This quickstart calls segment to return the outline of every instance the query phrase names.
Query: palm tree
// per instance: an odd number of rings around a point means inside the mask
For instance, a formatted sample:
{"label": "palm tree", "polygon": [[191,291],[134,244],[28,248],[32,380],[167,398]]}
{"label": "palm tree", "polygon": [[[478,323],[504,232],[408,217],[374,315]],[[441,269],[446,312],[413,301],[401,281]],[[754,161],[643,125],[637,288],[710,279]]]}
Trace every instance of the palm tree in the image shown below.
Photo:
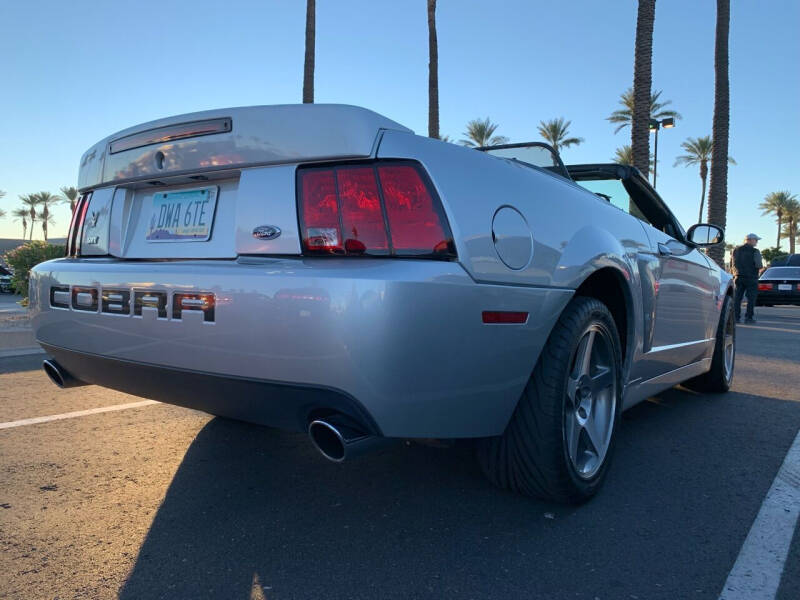
{"label": "palm tree", "polygon": [[[715,57],[714,61],[715,87],[714,110],[712,124],[712,135],[713,141],[709,188],[708,211],[709,221],[723,228],[726,226],[727,214],[727,186],[729,146],[730,97],[729,82],[729,39],[730,17],[730,0],[717,0],[717,13],[715,37]],[[708,249],[708,255],[720,265],[724,263],[723,250],[719,244]]]}
{"label": "palm tree", "polygon": [[[618,164],[634,166],[633,159],[632,149],[630,145],[623,145],[615,150],[615,155],[610,159]],[[650,159],[650,166],[654,166],[654,158],[651,152]]]}
{"label": "palm tree", "polygon": [[23,241],[26,237],[27,231],[27,218],[29,214],[28,210],[24,208],[17,208],[12,211],[12,216],[16,222],[21,220],[23,228]]}
{"label": "palm tree", "polygon": [[790,224],[786,223],[783,227],[783,237],[789,240],[790,244],[790,253],[793,254],[795,253],[796,243],[800,242],[800,218],[792,224],[792,228],[790,230]]}
{"label": "palm tree", "polygon": [[795,196],[788,200],[786,209],[784,215],[787,220],[787,222],[784,228],[783,234],[789,241],[789,254],[795,254],[795,242],[797,237],[798,227],[798,222],[800,222],[800,201],[797,200]]}
{"label": "palm tree", "polygon": [[48,210],[46,204],[41,212],[37,215],[39,219],[42,223],[42,228],[45,242],[47,240],[48,230],[48,224],[53,225],[55,221],[53,216]]}
{"label": "palm tree", "polygon": [[75,207],[79,194],[77,188],[70,186],[66,186],[60,188],[62,195],[61,197],[62,201],[69,203],[71,212],[74,212]]}
{"label": "palm tree", "polygon": [[567,148],[572,145],[577,145],[583,142],[583,138],[573,137],[568,137],[569,133],[568,129],[572,121],[567,121],[562,117],[556,119],[552,119],[548,121],[540,121],[538,128],[539,133],[558,153],[562,147]]}
{"label": "palm tree", "polygon": [[632,93],[631,130],[631,142],[634,164],[645,176],[649,176],[649,121],[651,114],[650,107],[652,83],[652,47],[655,10],[655,0],[638,0],[638,6],[635,45],[634,73]]}
{"label": "palm tree", "polygon": [[[697,138],[687,138],[681,145],[686,154],[677,157],[675,161],[674,166],[681,164],[687,167],[695,165],[699,165],[700,169],[700,176],[702,183],[701,199],[699,212],[698,223],[703,221],[702,213],[704,204],[708,171],[708,165],[711,160],[713,146],[711,136],[705,136]],[[728,157],[728,162],[735,165],[736,163],[732,157]]]}
{"label": "palm tree", "polygon": [[777,220],[778,228],[778,234],[776,248],[780,249],[781,233],[782,222],[784,214],[790,209],[792,200],[796,200],[796,195],[791,194],[788,190],[784,191],[773,192],[764,197],[764,201],[759,204],[758,208],[762,210],[762,215],[774,214]]}
{"label": "palm tree", "polygon": [[428,85],[429,107],[429,137],[439,139],[439,116],[438,85],[438,45],[435,16],[436,8],[436,0],[427,0],[427,13],[429,40],[429,81]]}
{"label": "palm tree", "polygon": [[315,0],[307,0],[306,28],[305,33],[305,55],[304,68],[303,91],[303,103],[314,103],[314,82],[315,60]]}
{"label": "palm tree", "polygon": [[37,197],[33,194],[26,195],[18,196],[27,210],[31,220],[30,239],[32,240],[34,225],[37,217],[36,208],[39,202]]}
{"label": "palm tree", "polygon": [[[606,120],[618,125],[614,131],[615,134],[631,124],[633,112],[633,91],[630,87],[627,91],[620,95],[619,103],[624,107],[613,112]],[[674,110],[664,108],[672,103],[671,99],[660,103],[660,96],[663,91],[659,90],[650,94],[650,118],[659,120],[667,117],[671,117],[675,119],[681,119],[682,115]]]}
{"label": "palm tree", "polygon": [[4,218],[6,215],[5,211],[2,209],[0,209],[0,218]]}
{"label": "palm tree", "polygon": [[42,222],[42,228],[44,236],[44,240],[47,241],[48,237],[48,224],[52,224],[54,222],[50,211],[50,206],[61,199],[57,196],[52,194],[49,192],[43,191],[33,195],[38,200],[38,204],[42,206],[42,209],[39,216]]}
{"label": "palm tree", "polygon": [[478,147],[498,145],[504,144],[508,142],[508,138],[504,136],[492,136],[499,125],[491,123],[490,118],[488,117],[484,120],[476,119],[472,120],[467,123],[467,131],[463,134],[469,139],[462,139],[460,144],[471,147]]}

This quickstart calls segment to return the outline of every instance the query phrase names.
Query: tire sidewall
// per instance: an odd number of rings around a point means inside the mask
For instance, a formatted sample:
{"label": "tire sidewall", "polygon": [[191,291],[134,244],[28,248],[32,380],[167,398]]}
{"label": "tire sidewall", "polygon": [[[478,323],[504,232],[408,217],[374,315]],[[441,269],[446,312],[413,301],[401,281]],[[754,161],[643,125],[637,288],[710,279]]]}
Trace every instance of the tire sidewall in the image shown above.
{"label": "tire sidewall", "polygon": [[726,377],[724,364],[725,358],[724,354],[725,350],[725,330],[728,319],[733,319],[733,303],[731,297],[726,295],[724,300],[717,332],[714,356],[712,360],[712,369],[717,369],[723,386],[727,391],[731,386],[735,375],[736,355],[736,324],[734,319],[733,328],[733,357],[730,372],[730,378]]}

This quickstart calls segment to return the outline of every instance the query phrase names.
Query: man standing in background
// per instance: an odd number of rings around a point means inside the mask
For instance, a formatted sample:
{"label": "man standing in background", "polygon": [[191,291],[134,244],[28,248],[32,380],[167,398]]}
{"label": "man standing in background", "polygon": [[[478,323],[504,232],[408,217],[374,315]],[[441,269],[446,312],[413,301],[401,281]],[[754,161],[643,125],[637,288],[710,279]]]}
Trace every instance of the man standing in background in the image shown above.
{"label": "man standing in background", "polygon": [[735,301],[734,308],[736,321],[741,323],[741,303],[743,296],[747,294],[747,306],[745,318],[745,323],[755,323],[754,312],[758,290],[758,279],[760,271],[763,267],[763,263],[760,251],[755,247],[761,238],[754,233],[750,233],[746,237],[743,244],[735,248],[733,252],[733,267],[735,278]]}

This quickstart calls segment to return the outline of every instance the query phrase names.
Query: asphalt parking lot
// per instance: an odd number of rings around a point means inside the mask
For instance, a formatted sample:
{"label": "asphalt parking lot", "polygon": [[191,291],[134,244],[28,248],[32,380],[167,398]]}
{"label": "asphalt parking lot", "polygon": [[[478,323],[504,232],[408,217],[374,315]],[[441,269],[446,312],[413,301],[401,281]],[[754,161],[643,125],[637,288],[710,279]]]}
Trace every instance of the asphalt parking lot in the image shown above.
{"label": "asphalt parking lot", "polygon": [[[0,429],[0,598],[245,598],[574,598],[579,599],[718,598],[800,426],[800,307],[758,308],[759,323],[739,328],[735,389],[727,395],[698,395],[677,387],[625,412],[612,470],[601,495],[582,507],[562,507],[495,490],[483,479],[466,444],[451,449],[404,443],[338,466],[318,457],[304,436],[211,417],[202,413],[158,403]],[[0,423],[140,402],[139,398],[95,387],[58,390],[39,369],[43,355],[0,357]],[[800,598],[800,534],[795,532],[776,597],[786,600]]]}

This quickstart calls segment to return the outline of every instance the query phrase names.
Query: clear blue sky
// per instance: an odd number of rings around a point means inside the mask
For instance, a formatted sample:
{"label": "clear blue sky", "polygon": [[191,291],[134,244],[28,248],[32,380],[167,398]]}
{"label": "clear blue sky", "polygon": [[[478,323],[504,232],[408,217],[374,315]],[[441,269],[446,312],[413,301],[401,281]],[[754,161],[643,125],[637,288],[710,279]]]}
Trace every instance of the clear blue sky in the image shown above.
{"label": "clear blue sky", "polygon": [[[218,107],[299,102],[301,98],[305,0],[88,2],[30,1],[0,2],[0,188],[8,192],[0,204],[7,212],[18,206],[17,195],[76,184],[79,157],[91,144],[121,128],[164,116]],[[617,147],[631,142],[627,128],[615,136],[605,117],[617,107],[618,95],[631,85],[636,6],[635,0],[509,1],[439,0],[438,18],[441,132],[459,140],[469,119],[489,116],[512,141],[536,140],[539,120],[562,116],[572,120],[571,132],[586,141],[564,152],[565,163],[609,161]],[[774,245],[777,225],[755,208],[766,193],[786,188],[800,194],[800,35],[800,4],[794,0],[732,0],[731,47],[731,155],[738,161],[729,174],[728,240],[738,240],[752,229]],[[401,122],[424,136],[427,131],[427,32],[425,0],[317,0],[316,101],[362,105]],[[698,169],[671,166],[683,140],[712,133],[714,0],[658,0],[654,36],[654,84],[684,117],[675,128],[660,134],[658,188],[686,227],[696,220],[700,191]],[[20,237],[22,228],[8,216],[0,222],[0,237]],[[51,236],[63,235],[68,225],[68,209],[59,206]]]}

